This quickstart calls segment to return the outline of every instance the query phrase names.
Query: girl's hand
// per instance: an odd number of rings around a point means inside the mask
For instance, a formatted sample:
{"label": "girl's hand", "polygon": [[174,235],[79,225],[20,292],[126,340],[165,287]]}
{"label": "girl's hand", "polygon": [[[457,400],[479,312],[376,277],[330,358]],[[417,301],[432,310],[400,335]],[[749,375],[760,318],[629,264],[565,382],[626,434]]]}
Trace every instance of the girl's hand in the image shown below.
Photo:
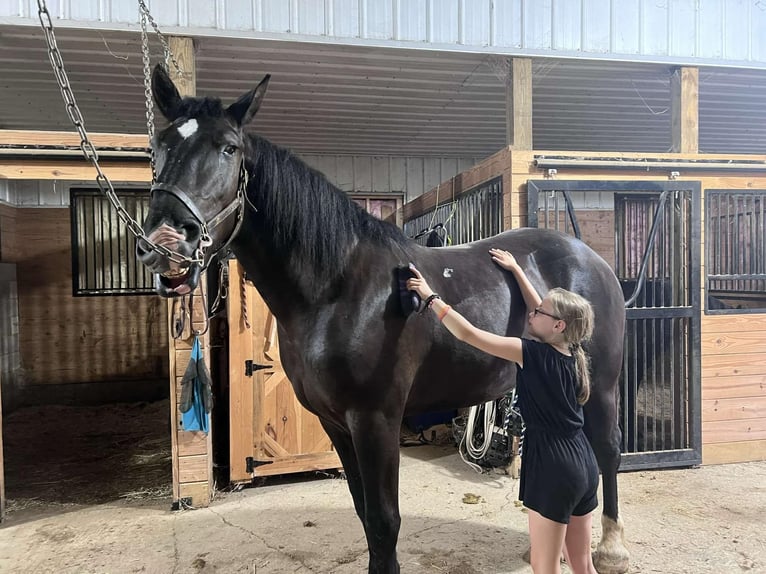
{"label": "girl's hand", "polygon": [[406,285],[408,290],[414,291],[424,300],[434,293],[433,291],[421,274],[411,263],[410,265],[410,269],[416,277],[408,279]]}
{"label": "girl's hand", "polygon": [[494,248],[489,250],[489,253],[493,261],[505,270],[512,271],[519,267],[515,257],[510,252]]}

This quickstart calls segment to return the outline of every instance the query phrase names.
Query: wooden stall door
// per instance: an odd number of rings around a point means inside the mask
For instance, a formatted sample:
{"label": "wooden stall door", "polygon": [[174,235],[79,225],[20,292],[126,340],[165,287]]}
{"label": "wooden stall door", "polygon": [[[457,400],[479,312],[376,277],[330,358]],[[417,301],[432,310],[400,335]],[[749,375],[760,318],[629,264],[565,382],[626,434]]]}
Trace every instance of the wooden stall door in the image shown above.
{"label": "wooden stall door", "polygon": [[329,438],[323,430],[317,417],[301,406],[280,363],[276,320],[252,284],[242,281],[244,270],[235,259],[229,263],[229,293],[227,304],[229,325],[230,425],[230,465],[232,482],[248,481],[255,477],[316,470],[341,468],[341,464]]}

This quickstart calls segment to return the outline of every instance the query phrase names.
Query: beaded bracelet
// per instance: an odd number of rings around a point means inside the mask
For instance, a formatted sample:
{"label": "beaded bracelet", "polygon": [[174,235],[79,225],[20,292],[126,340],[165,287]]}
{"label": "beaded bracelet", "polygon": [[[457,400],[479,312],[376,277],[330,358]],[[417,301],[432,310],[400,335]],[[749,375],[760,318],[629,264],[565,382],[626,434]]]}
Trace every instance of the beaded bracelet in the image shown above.
{"label": "beaded bracelet", "polygon": [[437,317],[439,321],[441,323],[452,308],[450,305],[446,305],[439,313]]}
{"label": "beaded bracelet", "polygon": [[427,297],[424,302],[422,308],[421,313],[430,308],[433,304],[434,300],[438,299],[442,299],[441,298],[437,293],[433,293]]}

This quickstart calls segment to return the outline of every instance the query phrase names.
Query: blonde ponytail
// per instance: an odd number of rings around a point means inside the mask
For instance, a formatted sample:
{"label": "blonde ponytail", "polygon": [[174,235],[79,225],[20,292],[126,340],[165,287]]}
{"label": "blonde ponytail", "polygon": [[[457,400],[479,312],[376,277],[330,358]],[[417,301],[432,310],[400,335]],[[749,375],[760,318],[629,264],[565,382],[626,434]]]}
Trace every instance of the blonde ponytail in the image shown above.
{"label": "blonde ponytail", "polygon": [[555,314],[566,322],[566,327],[562,333],[575,360],[576,371],[579,384],[577,398],[579,404],[585,404],[589,398],[591,381],[590,372],[590,359],[581,345],[585,342],[589,341],[593,331],[594,315],[592,307],[588,300],[577,294],[561,288],[553,288],[547,295],[551,302]]}

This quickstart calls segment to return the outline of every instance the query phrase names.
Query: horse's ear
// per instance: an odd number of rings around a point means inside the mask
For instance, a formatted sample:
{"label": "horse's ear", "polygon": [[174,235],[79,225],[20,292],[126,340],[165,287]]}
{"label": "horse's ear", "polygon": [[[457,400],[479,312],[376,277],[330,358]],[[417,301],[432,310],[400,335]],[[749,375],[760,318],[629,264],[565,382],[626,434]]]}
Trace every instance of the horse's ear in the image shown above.
{"label": "horse's ear", "polygon": [[178,118],[181,100],[181,97],[176,87],[170,78],[165,68],[158,63],[153,70],[152,79],[152,91],[154,99],[159,109],[166,119],[171,122]]}
{"label": "horse's ear", "polygon": [[260,107],[267,90],[268,85],[270,78],[270,73],[252,90],[242,96],[227,108],[227,113],[236,121],[239,126],[244,126],[251,122]]}

